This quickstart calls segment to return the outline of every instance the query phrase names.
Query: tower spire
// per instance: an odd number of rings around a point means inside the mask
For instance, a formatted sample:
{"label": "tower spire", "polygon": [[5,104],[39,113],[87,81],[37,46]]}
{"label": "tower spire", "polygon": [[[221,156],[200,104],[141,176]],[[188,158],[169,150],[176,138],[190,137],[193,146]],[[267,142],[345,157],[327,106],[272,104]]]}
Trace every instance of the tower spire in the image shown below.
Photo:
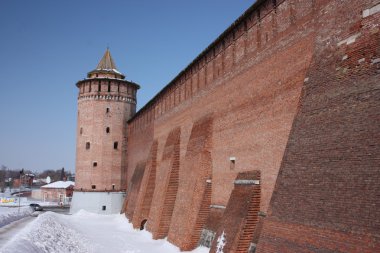
{"label": "tower spire", "polygon": [[118,71],[115,63],[112,57],[108,45],[107,48],[103,56],[99,62],[95,70],[92,71],[88,73],[88,77],[90,78],[95,77],[107,77],[123,79],[126,77],[123,74]]}
{"label": "tower spire", "polygon": [[108,46],[102,58],[98,64],[96,69],[99,70],[117,70],[116,64],[115,63],[112,57],[110,51]]}

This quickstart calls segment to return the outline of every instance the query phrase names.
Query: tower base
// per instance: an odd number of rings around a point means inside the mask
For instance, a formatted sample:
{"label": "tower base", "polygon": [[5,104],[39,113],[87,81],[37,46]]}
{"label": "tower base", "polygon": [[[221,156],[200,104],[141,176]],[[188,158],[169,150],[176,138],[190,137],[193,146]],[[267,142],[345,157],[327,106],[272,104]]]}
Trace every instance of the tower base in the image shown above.
{"label": "tower base", "polygon": [[104,214],[116,214],[121,212],[122,207],[126,193],[124,192],[90,192],[74,191],[70,209],[71,214],[75,213],[82,209],[86,211],[95,213]]}

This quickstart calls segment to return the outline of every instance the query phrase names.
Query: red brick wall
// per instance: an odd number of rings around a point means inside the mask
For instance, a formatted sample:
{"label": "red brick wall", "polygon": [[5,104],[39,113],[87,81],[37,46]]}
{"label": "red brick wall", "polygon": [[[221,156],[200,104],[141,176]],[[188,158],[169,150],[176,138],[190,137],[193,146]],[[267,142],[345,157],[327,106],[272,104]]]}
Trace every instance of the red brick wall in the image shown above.
{"label": "red brick wall", "polygon": [[[157,150],[158,144],[156,140],[152,145],[149,156],[148,162],[146,167],[147,171],[144,176],[141,190],[136,194],[140,193],[136,202],[135,214],[132,221],[135,228],[140,227],[143,220],[148,220],[152,201],[156,183],[157,158]],[[131,209],[135,208],[133,204],[131,208],[131,203],[129,203],[128,206]],[[132,198],[127,198],[126,200],[130,201]],[[133,191],[133,185],[132,188]],[[136,197],[137,199],[137,194]]]}
{"label": "red brick wall", "polygon": [[[76,182],[75,189],[86,191],[99,191],[126,190],[126,175],[127,163],[126,158],[127,138],[127,120],[134,115],[135,111],[136,94],[137,86],[129,82],[123,80],[100,78],[86,79],[77,83],[79,89],[78,100],[77,136],[76,157]],[[114,142],[118,142],[118,147],[114,150]],[[86,148],[86,142],[90,143],[89,149]],[[96,167],[92,166],[94,162],[98,163]],[[109,134],[105,131],[109,127]],[[92,185],[95,185],[96,189],[92,189]],[[110,85],[110,91],[107,90]],[[99,85],[101,89],[99,92]]]}
{"label": "red brick wall", "polygon": [[178,188],[179,172],[180,161],[179,157],[180,147],[180,135],[181,133],[180,128],[174,128],[169,134],[166,140],[162,155],[162,158],[156,174],[156,180],[155,189],[152,201],[152,208],[150,210],[149,217],[147,225],[149,230],[153,232],[153,238],[157,239],[161,239],[166,237],[168,233],[171,221]]}
{"label": "red brick wall", "polygon": [[[380,169],[379,165],[380,157],[380,28],[380,1],[376,0],[346,1],[316,1],[314,5],[314,18],[311,24],[315,27],[316,39],[313,59],[307,74],[308,78],[304,85],[299,110],[295,119],[286,149],[270,206],[269,216],[265,220],[257,251],[258,253],[285,252],[380,252]],[[367,10],[377,6],[379,11],[366,17]]]}
{"label": "red brick wall", "polygon": [[189,140],[186,149],[186,155],[181,163],[179,177],[179,182],[177,198],[173,212],[173,217],[168,236],[168,240],[180,246],[182,250],[190,250],[196,247],[203,227],[208,215],[211,202],[211,194],[206,190],[211,190],[211,185],[206,181],[211,179],[212,169],[212,161],[210,152],[212,144],[212,127],[213,119],[211,115],[207,115],[200,119],[193,124]]}
{"label": "red brick wall", "polygon": [[128,199],[127,197],[128,203],[123,204],[123,208],[122,213],[126,213],[125,214],[128,218],[132,220],[133,215],[136,208],[136,200],[138,197],[141,187],[142,180],[144,175],[146,163],[145,162],[141,162],[139,163],[138,163],[134,171],[133,177],[132,178],[130,183],[129,181],[128,194]]}
{"label": "red brick wall", "polygon": [[216,237],[212,245],[210,252],[217,252],[218,238],[222,239],[222,234],[224,237],[225,244],[223,248],[223,252],[233,252],[246,253],[252,240],[256,225],[258,221],[258,214],[260,207],[260,171],[251,171],[249,172],[243,172],[238,174],[234,183],[234,187],[216,233]]}
{"label": "red brick wall", "polygon": [[[379,63],[373,63],[378,55],[378,20],[371,17],[361,21],[362,9],[375,5],[376,1],[301,0],[269,1],[259,1],[250,9],[132,118],[129,124],[128,155],[128,181],[130,181],[137,163],[147,159],[153,140],[157,140],[157,167],[154,192],[147,226],[157,239],[167,235],[169,240],[184,249],[192,248],[199,233],[199,220],[195,218],[204,202],[206,185],[204,179],[202,159],[189,159],[187,153],[202,150],[192,140],[194,127],[206,117],[212,117],[212,123],[209,136],[210,141],[205,150],[209,158],[205,159],[211,168],[211,205],[226,206],[234,186],[233,182],[239,172],[260,170],[260,210],[264,217],[268,209],[286,146],[299,150],[296,160],[290,159],[289,150],[285,155],[295,164],[288,163],[302,171],[309,167],[299,165],[315,156],[315,162],[310,167],[329,163],[319,153],[322,148],[317,145],[306,154],[299,146],[304,141],[324,144],[321,134],[313,135],[309,132],[326,130],[326,136],[339,134],[343,131],[349,131],[347,136],[332,139],[326,143],[336,148],[351,135],[356,135],[350,117],[362,122],[368,129],[368,118],[376,122],[378,114],[373,110],[364,117],[360,117],[361,107],[356,108],[357,113],[341,121],[334,121],[335,115],[351,115],[349,108],[339,107],[340,112],[325,118],[322,114],[293,122],[297,111],[307,107],[311,115],[314,110],[328,113],[332,104],[327,100],[339,96],[350,98],[352,93],[360,97],[376,93],[377,68]],[[165,217],[165,232],[159,232],[166,195],[173,149],[168,143],[174,131],[179,131],[179,144],[178,191],[170,205],[170,221]],[[356,45],[336,47],[338,42],[356,33],[356,29],[362,29],[360,38],[369,38],[360,50]],[[208,213],[209,217],[201,222],[208,228],[218,227],[215,217],[220,215],[210,209]],[[300,187],[296,195],[307,200],[309,192]],[[369,78],[366,84],[373,88],[367,90],[358,85],[363,78]],[[378,124],[372,124],[371,134],[375,137]],[[292,198],[293,194],[286,195],[284,190],[284,201]],[[326,148],[326,156],[337,151]],[[299,177],[292,177],[293,183],[301,182]],[[329,205],[340,203],[340,196]],[[348,129],[339,128],[346,121]],[[230,157],[236,157],[235,164],[231,164]],[[341,61],[347,53],[349,61]],[[331,79],[340,81],[331,86]],[[279,213],[283,204],[279,204],[276,209]],[[293,137],[288,141],[293,125]],[[355,196],[351,190],[345,196]],[[281,216],[291,209],[284,208]],[[329,188],[323,188],[327,194],[331,192]],[[197,189],[196,193],[190,193],[189,189]],[[333,179],[329,187],[335,187]],[[306,213],[304,222],[310,218]],[[191,203],[196,203],[192,208],[188,208]],[[300,102],[301,90],[304,98]],[[331,226],[336,224],[330,218]],[[358,137],[355,143],[363,140]],[[370,143],[372,149],[377,145]],[[377,174],[370,172],[371,177]],[[351,64],[349,68],[343,64]],[[296,128],[300,132],[295,135]],[[314,173],[307,176],[313,178]],[[361,61],[362,53],[365,60]]]}

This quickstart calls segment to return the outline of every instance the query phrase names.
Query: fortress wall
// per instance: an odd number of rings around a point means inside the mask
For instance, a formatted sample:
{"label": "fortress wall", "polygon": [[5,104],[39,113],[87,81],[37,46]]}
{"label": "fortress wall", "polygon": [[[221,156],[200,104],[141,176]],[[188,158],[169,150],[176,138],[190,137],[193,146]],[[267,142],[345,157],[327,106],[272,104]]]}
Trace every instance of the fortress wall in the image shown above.
{"label": "fortress wall", "polygon": [[[331,69],[339,67],[340,71],[349,71],[340,63],[344,54],[336,47],[337,39],[350,38],[352,32],[361,27],[359,10],[374,5],[375,1],[365,1],[355,4],[350,0],[338,5],[340,1],[289,0],[285,1],[258,1],[183,71],[132,118],[129,122],[128,157],[128,182],[131,178],[139,161],[148,159],[153,140],[157,141],[157,160],[155,186],[147,226],[155,238],[166,237],[182,249],[190,249],[196,246],[195,238],[202,222],[214,232],[223,230],[223,224],[247,224],[247,217],[222,222],[214,218],[224,216],[220,212],[229,202],[236,203],[231,194],[236,176],[241,172],[260,171],[260,196],[259,210],[263,218],[267,213],[279,170],[281,166],[286,146],[297,149],[299,135],[294,135],[297,128],[305,134],[312,128],[317,131],[326,121],[325,117],[316,120],[314,125],[307,121],[297,126],[293,121],[300,107],[305,108],[303,103],[318,105],[325,102],[330,75],[324,76],[325,58]],[[270,246],[275,235],[278,216],[267,222],[260,217],[260,229],[264,222],[264,230],[270,236],[265,243]],[[310,157],[314,157],[317,164],[322,164],[323,157],[318,156],[319,148],[311,148],[306,158],[300,154],[291,166],[299,165]],[[211,206],[204,221],[196,220],[197,213],[203,213],[208,194],[206,180],[211,180]],[[197,126],[205,117],[210,120],[210,133],[196,133]],[[167,145],[174,131],[179,131],[180,141],[176,144]],[[173,166],[175,159],[173,147],[179,144],[179,165]],[[309,87],[312,70],[317,77],[323,80]],[[170,181],[170,172],[175,166],[178,177]],[[287,144],[291,128],[295,145]],[[284,203],[294,197],[290,194],[283,197],[279,203]],[[352,48],[345,54],[361,57]],[[302,186],[296,195],[307,198]],[[291,183],[298,184],[301,178],[291,176]],[[338,82],[334,92],[338,92],[345,82]],[[329,59],[334,52],[339,52],[339,65],[337,58]],[[174,187],[176,194],[167,195],[169,187]],[[376,27],[372,27],[372,37],[377,38]],[[335,18],[321,15],[328,10]],[[138,199],[142,198],[144,190],[140,190]],[[136,219],[133,225],[138,226],[141,221]],[[368,58],[365,62],[370,65],[373,60]],[[281,211],[282,204],[278,204],[276,210]],[[317,69],[312,64],[319,60]],[[300,98],[303,88],[303,99],[300,105]],[[293,192],[281,189],[276,192]],[[170,202],[170,212],[165,204]],[[353,70],[359,59],[354,60]],[[323,136],[316,134],[316,141]],[[206,174],[210,165],[211,174]],[[345,80],[352,83],[348,75]],[[256,234],[255,244],[260,236]],[[218,206],[218,211],[214,210],[213,206]],[[236,162],[229,161],[233,156]],[[356,78],[362,78],[360,72]],[[299,206],[293,201],[293,207]],[[164,223],[164,230],[159,228]]]}
{"label": "fortress wall", "polygon": [[[200,234],[200,226],[206,222],[207,217],[202,221],[195,219],[204,204],[207,176],[212,180],[211,193],[211,205],[226,206],[234,186],[234,180],[239,172],[257,170],[261,172],[261,201],[258,208],[265,213],[268,207],[280,164],[297,107],[302,86],[312,57],[314,45],[314,35],[312,27],[308,26],[310,19],[306,14],[311,11],[304,1],[292,2],[292,6],[304,12],[305,16],[293,17],[287,1],[279,1],[275,9],[272,1],[259,1],[256,5],[249,11],[220,38],[204,52],[141,110],[135,116],[129,123],[128,156],[128,182],[132,177],[134,168],[142,160],[147,159],[154,138],[158,142],[155,190],[147,226],[155,238],[169,236],[169,240],[184,249],[190,249],[196,246],[194,234]],[[165,219],[165,226],[170,226],[164,231],[159,229],[163,211],[170,168],[170,163],[164,156],[167,139],[175,127],[180,129],[179,169],[178,190],[173,209]],[[205,147],[198,150],[200,156],[188,158],[190,153],[197,149],[197,144],[190,144],[191,135],[197,122],[204,117],[208,117],[212,122],[210,139]],[[210,175],[205,174],[202,164],[208,162],[202,152],[209,152]],[[229,157],[235,157],[236,161],[233,165]],[[137,228],[141,221],[135,220],[134,224]],[[218,227],[218,224],[208,224],[212,227]]]}
{"label": "fortress wall", "polygon": [[379,143],[380,135],[380,0],[349,1],[315,1],[315,16],[316,38],[315,53],[307,75],[300,102],[300,108],[294,121],[269,209],[269,214],[265,221],[257,249],[258,253],[285,252],[380,252],[380,198],[380,169],[379,165],[380,155]]}

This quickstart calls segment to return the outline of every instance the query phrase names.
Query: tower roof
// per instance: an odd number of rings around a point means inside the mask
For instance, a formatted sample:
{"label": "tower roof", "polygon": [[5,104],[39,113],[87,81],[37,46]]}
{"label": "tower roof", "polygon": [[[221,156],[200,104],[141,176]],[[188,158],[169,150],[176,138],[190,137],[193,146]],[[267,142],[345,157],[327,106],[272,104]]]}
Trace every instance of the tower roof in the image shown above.
{"label": "tower roof", "polygon": [[103,73],[103,74],[106,73],[115,74],[120,77],[118,78],[124,79],[125,77],[122,73],[118,71],[115,63],[111,55],[109,48],[107,48],[102,58],[99,62],[95,70],[92,71],[88,73],[88,76],[92,75],[90,74]]}
{"label": "tower roof", "polygon": [[96,69],[99,70],[113,70],[113,69],[117,70],[116,64],[115,64],[113,59],[109,50],[109,48],[108,47],[102,58],[98,64]]}

